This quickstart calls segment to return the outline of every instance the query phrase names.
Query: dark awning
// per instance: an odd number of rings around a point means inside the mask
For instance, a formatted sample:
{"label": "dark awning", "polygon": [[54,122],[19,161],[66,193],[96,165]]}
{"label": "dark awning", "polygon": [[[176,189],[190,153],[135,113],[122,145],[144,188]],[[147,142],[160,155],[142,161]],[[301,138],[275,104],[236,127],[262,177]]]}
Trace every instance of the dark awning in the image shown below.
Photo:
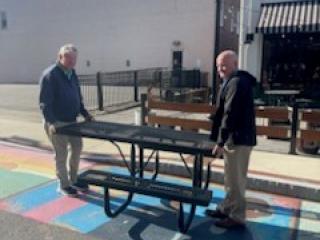
{"label": "dark awning", "polygon": [[290,2],[270,3],[266,3],[261,5],[261,13],[259,21],[256,30],[258,33],[269,34],[295,33],[306,32],[320,32],[320,0],[311,0],[309,1],[298,1]]}

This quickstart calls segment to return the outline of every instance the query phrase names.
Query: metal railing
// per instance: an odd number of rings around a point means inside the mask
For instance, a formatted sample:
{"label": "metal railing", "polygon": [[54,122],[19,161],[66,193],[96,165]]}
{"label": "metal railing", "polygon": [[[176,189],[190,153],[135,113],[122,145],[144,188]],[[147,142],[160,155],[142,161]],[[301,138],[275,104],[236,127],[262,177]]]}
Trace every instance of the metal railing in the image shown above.
{"label": "metal railing", "polygon": [[181,78],[175,80],[175,72],[161,68],[154,68],[150,69],[146,69],[129,71],[109,72],[98,72],[97,74],[85,75],[79,75],[79,82],[85,106],[91,110],[97,109],[102,111],[106,108],[129,103],[139,102],[140,93],[147,93],[148,88],[152,87],[157,95],[164,98],[170,93],[184,93],[190,89],[201,88],[199,87],[207,86],[207,73],[203,73],[198,70],[181,70]]}
{"label": "metal railing", "polygon": [[94,110],[98,108],[98,104],[99,100],[98,101],[97,86],[97,82],[95,73],[90,75],[79,75],[79,79],[80,87],[84,103],[84,104],[88,110]]}

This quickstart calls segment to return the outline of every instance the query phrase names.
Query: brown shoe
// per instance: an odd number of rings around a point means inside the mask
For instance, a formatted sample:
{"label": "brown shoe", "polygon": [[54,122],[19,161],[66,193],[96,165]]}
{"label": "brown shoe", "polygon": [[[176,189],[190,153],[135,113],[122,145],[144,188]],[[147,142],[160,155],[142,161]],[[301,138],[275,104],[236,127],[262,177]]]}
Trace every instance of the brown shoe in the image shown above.
{"label": "brown shoe", "polygon": [[230,229],[233,228],[231,229],[240,228],[245,228],[245,224],[241,222],[239,222],[231,218],[227,217],[228,218],[225,218],[214,223],[218,227]]}
{"label": "brown shoe", "polygon": [[213,210],[207,209],[205,212],[206,215],[211,217],[214,218],[221,218],[219,219],[227,218],[228,216],[228,215],[224,213],[217,209],[218,210]]}

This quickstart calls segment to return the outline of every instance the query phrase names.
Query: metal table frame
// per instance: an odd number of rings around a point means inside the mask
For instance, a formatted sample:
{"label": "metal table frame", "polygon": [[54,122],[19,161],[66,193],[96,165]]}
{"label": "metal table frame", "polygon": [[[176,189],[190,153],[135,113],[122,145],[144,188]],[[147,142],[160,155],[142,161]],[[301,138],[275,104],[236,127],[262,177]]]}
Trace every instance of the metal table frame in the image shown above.
{"label": "metal table frame", "polygon": [[[156,180],[159,170],[159,151],[167,151],[179,153],[185,165],[188,169],[189,173],[192,173],[192,187],[197,187],[203,189],[208,189],[208,184],[210,176],[210,169],[208,166],[207,178],[205,183],[203,183],[203,156],[210,156],[213,143],[209,141],[207,135],[189,132],[184,132],[166,129],[162,129],[144,126],[138,126],[114,123],[98,122],[87,122],[77,123],[58,128],[56,133],[61,134],[100,139],[110,141],[118,150],[131,176],[134,177],[144,178],[144,170],[146,166],[155,153],[155,170],[152,179]],[[104,193],[104,209],[107,216],[114,217],[121,213],[131,203],[134,193],[129,192],[126,201],[116,209],[112,211],[110,204],[110,196],[108,188],[105,188]],[[187,219],[185,216],[183,203],[180,201],[178,217],[178,227],[181,232],[186,232],[190,226],[196,211],[196,204],[192,204]],[[108,134],[108,128],[104,132],[99,129],[104,127],[112,127],[119,130],[125,128],[137,133],[140,129],[146,132],[152,132],[147,136],[137,136],[133,137],[119,136],[116,134]],[[130,163],[129,165],[120,147],[117,142],[127,143],[131,144]],[[182,155],[183,154],[189,154],[194,156],[193,165],[193,173],[188,167]],[[175,143],[182,140],[184,137],[191,140],[196,144],[193,146],[184,146]],[[147,163],[144,162],[144,149],[149,149],[153,150],[147,160]],[[139,150],[139,168],[137,172],[136,168],[136,150],[137,146]],[[152,141],[147,139],[153,134],[158,135],[159,142]],[[161,142],[161,137],[164,137],[163,142]],[[177,140],[171,137],[177,137]]]}

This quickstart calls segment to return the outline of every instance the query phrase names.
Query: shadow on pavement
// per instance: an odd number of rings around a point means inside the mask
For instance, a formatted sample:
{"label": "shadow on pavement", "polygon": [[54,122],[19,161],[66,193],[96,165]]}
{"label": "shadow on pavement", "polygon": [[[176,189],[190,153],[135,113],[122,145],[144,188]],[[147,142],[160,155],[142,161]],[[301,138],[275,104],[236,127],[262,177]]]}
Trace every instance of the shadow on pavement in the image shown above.
{"label": "shadow on pavement", "polygon": [[1,138],[0,137],[0,141],[4,141],[5,142],[17,144],[16,148],[17,147],[19,147],[19,145],[24,146],[33,147],[44,150],[50,151],[53,150],[49,147],[42,144],[38,141],[31,139],[18,136],[11,136],[13,137]]}
{"label": "shadow on pavement", "polygon": [[[268,217],[272,215],[283,215],[289,219],[288,226],[277,226],[277,221],[273,224],[260,222],[254,220],[248,221],[246,229],[225,230],[214,226],[214,219],[206,217],[201,213],[196,215],[188,232],[184,235],[178,233],[177,226],[177,215],[175,209],[175,203],[161,199],[161,205],[151,206],[133,200],[130,206],[122,214],[88,234],[97,237],[102,238],[114,236],[114,239],[132,239],[136,240],[149,239],[197,239],[201,240],[214,239],[224,240],[225,239],[237,239],[252,240],[254,239],[265,240],[275,239],[279,240],[284,239],[297,239],[298,234],[300,239],[304,239],[313,240],[320,239],[320,234],[306,231],[301,231],[297,230],[298,218],[301,214],[300,210],[278,206],[270,206],[262,200],[258,201],[250,200],[247,208],[254,213],[261,212],[255,217]],[[103,212],[103,194],[92,192],[88,195],[84,195],[80,198],[88,202],[101,206]],[[125,200],[116,197],[112,199],[112,207],[116,207]],[[310,219],[318,218],[320,216],[315,216],[310,212],[303,212],[307,216],[314,216]],[[222,200],[218,198],[213,198],[213,204]]]}

